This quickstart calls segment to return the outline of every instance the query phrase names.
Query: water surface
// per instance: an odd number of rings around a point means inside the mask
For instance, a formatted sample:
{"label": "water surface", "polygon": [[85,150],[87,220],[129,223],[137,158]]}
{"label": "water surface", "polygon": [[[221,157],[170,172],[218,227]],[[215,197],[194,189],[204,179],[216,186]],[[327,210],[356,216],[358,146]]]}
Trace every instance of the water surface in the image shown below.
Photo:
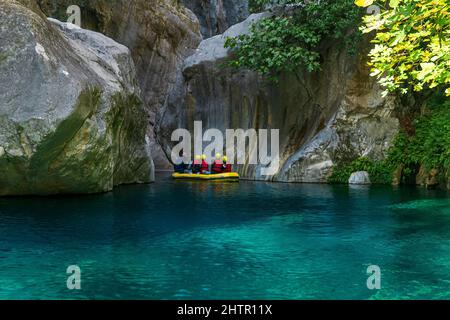
{"label": "water surface", "polygon": [[[241,182],[237,184],[174,181],[160,175],[157,184],[121,187],[112,193],[91,196],[46,198],[0,198],[0,299],[427,299],[450,298],[450,199],[448,193],[410,188],[330,186],[326,185]],[[66,267],[77,264],[82,270],[81,291],[71,291],[66,288]],[[382,273],[381,290],[369,290],[366,285],[368,265],[379,265]]]}

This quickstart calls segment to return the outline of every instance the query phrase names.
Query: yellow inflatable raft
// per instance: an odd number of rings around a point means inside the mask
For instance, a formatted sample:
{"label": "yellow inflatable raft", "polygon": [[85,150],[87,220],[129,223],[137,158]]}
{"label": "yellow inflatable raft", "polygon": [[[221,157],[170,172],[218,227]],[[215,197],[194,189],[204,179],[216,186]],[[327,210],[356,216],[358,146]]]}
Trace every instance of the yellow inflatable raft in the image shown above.
{"label": "yellow inflatable raft", "polygon": [[200,174],[178,173],[173,173],[172,176],[174,179],[185,180],[195,180],[216,181],[228,181],[235,182],[239,181],[239,174],[235,172],[229,172],[231,173],[211,174]]}

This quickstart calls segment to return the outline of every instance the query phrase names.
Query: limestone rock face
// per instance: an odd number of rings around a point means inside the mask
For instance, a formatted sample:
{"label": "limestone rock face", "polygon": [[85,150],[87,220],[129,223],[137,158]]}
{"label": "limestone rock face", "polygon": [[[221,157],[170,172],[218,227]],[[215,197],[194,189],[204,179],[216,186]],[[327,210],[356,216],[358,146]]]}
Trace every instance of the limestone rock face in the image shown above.
{"label": "limestone rock face", "polygon": [[336,164],[363,156],[373,159],[382,159],[399,128],[399,122],[392,113],[397,103],[392,97],[382,98],[380,89],[369,74],[365,59],[367,44],[362,45],[361,53],[356,56],[349,55],[346,49],[332,43],[322,49],[323,63],[321,72],[311,73],[299,71],[294,75],[283,75],[278,84],[271,83],[250,71],[232,69],[224,66],[233,53],[223,47],[226,37],[247,33],[252,23],[271,14],[277,14],[272,11],[251,16],[241,23],[233,26],[224,33],[202,41],[196,53],[187,59],[177,88],[171,94],[157,136],[167,155],[173,144],[170,140],[173,128],[186,128],[192,131],[194,121],[202,121],[204,130],[209,128],[226,129],[280,129],[280,167],[276,174],[269,176],[260,176],[261,165],[242,164],[237,168],[242,178],[291,182],[326,182]]}
{"label": "limestone rock face", "polygon": [[[200,29],[197,17],[177,0],[118,0],[114,1],[104,0],[78,2],[81,10],[82,27],[100,32],[126,46],[130,49],[136,68],[138,81],[146,108],[150,125],[148,132],[152,149],[152,155],[157,168],[164,169],[170,166],[166,156],[159,147],[157,133],[160,125],[159,118],[165,113],[168,93],[173,90],[185,58],[194,52],[201,40]],[[47,16],[63,19],[67,19],[66,8],[75,3],[71,0],[37,0],[41,8]]]}
{"label": "limestone rock face", "polygon": [[428,170],[426,170],[425,166],[421,166],[418,173],[417,172],[416,179],[416,185],[421,186],[426,186],[426,184],[428,176]]}
{"label": "limestone rock face", "polygon": [[116,184],[150,182],[153,178],[153,165],[146,136],[148,126],[132,59],[128,48],[100,34],[55,21],[48,21],[42,16],[14,1],[0,1],[0,195],[72,193],[88,193],[110,191]]}
{"label": "limestone rock face", "polygon": [[366,185],[371,184],[369,173],[365,171],[358,171],[360,172],[356,172],[352,173],[350,177],[348,182],[349,184]]}
{"label": "limestone rock face", "polygon": [[224,32],[230,27],[246,19],[250,15],[249,4],[249,0],[183,0],[184,5],[196,14],[200,22],[203,38],[206,39]]}
{"label": "limestone rock face", "polygon": [[427,188],[433,188],[439,185],[439,170],[435,168],[434,168],[430,170],[427,180],[426,184]]}
{"label": "limestone rock face", "polygon": [[332,172],[332,168],[338,163],[345,163],[360,157],[367,157],[373,160],[381,160],[385,157],[386,153],[399,129],[399,120],[393,115],[397,104],[393,97],[382,98],[381,89],[368,75],[370,73],[366,65],[365,54],[361,53],[353,62],[349,56],[345,62],[350,68],[347,77],[343,77],[344,85],[340,99],[337,103],[334,114],[323,129],[319,132],[286,162],[280,176],[283,181],[316,182],[325,182]]}
{"label": "limestone rock face", "polygon": [[[427,188],[432,189],[438,187],[441,183],[445,184],[446,178],[445,180],[446,175],[445,172],[441,172],[438,169],[434,168],[428,171],[424,165],[422,165],[419,170],[418,174],[416,176],[416,185],[424,186]],[[444,188],[445,190],[445,186],[441,186]]]}

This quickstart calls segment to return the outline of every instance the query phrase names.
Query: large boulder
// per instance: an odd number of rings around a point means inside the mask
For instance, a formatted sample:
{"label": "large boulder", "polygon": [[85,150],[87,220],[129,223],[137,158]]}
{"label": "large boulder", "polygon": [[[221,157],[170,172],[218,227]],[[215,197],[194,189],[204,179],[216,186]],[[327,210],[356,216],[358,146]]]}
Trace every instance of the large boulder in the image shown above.
{"label": "large boulder", "polygon": [[61,193],[90,193],[108,191],[117,185],[127,183],[145,183],[153,180],[153,165],[146,136],[148,126],[132,59],[128,48],[100,34],[55,21],[48,21],[41,15],[15,1],[9,0],[0,2],[0,114],[0,195],[48,194]]}
{"label": "large boulder", "polygon": [[169,92],[173,90],[185,58],[194,52],[201,40],[200,27],[197,17],[176,0],[117,0],[113,1],[105,0],[79,1],[67,0],[36,0],[46,15],[60,19],[67,19],[66,11],[68,6],[75,4],[80,5],[82,27],[100,32],[128,47],[131,51],[137,72],[137,77],[143,96],[150,124],[148,132],[152,149],[152,154],[156,168],[164,169],[170,166],[166,156],[159,147],[157,133],[160,125],[159,120],[165,109]]}
{"label": "large boulder", "polygon": [[383,159],[399,127],[399,122],[393,114],[397,102],[393,97],[381,98],[381,90],[374,80],[370,78],[366,60],[368,44],[363,43],[358,56],[349,55],[347,49],[332,43],[325,44],[322,51],[323,60],[322,71],[313,73],[300,70],[295,74],[282,75],[278,84],[271,83],[254,72],[226,67],[226,63],[232,56],[232,52],[223,46],[227,37],[248,33],[252,23],[273,14],[278,14],[284,9],[278,8],[273,11],[252,15],[244,21],[228,29],[225,33],[202,41],[195,54],[186,59],[180,86],[172,92],[157,135],[167,155],[172,145],[171,132],[176,128],[186,128],[192,130],[194,121],[202,121],[204,130],[209,128],[228,129],[280,129],[280,168],[273,176],[260,176],[261,166],[246,164],[237,168],[243,178],[293,182],[326,182],[335,165],[364,156],[374,160]]}
{"label": "large boulder", "polygon": [[371,183],[370,177],[368,172],[364,171],[359,171],[351,174],[348,181],[349,184],[362,185],[370,185]]}

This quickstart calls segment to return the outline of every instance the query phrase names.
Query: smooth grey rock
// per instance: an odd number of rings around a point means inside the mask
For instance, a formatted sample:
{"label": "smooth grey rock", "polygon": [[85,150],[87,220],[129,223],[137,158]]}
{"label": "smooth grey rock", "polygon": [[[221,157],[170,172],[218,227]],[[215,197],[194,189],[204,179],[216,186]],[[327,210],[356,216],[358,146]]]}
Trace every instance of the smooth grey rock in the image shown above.
{"label": "smooth grey rock", "polygon": [[[81,11],[83,28],[94,30],[104,34],[129,48],[137,71],[137,77],[150,124],[148,131],[153,158],[157,169],[167,169],[172,167],[158,142],[158,133],[160,125],[160,120],[165,111],[169,93],[177,90],[175,86],[185,58],[189,56],[194,52],[201,40],[200,25],[196,16],[179,1],[167,0],[115,0],[78,1]],[[47,16],[63,19],[68,19],[64,9],[73,4],[73,0],[37,0],[41,8]]]}
{"label": "smooth grey rock", "polygon": [[222,34],[202,41],[196,50],[195,53],[187,58],[184,63],[184,70],[188,69],[193,66],[196,66],[202,63],[211,62],[215,63],[220,60],[229,57],[230,53],[230,49],[224,47],[226,39],[229,37],[235,37],[239,35],[248,34],[252,24],[257,22],[262,19],[271,16],[272,14],[268,12],[262,12],[264,13],[253,14],[242,22],[232,26]]}
{"label": "smooth grey rock", "polygon": [[23,6],[19,2],[11,1],[0,2],[0,109],[0,146],[4,153],[0,157],[0,195],[46,194],[65,193],[88,193],[110,191],[116,184],[150,182],[153,178],[153,165],[145,135],[148,127],[132,60],[128,48],[100,34],[55,21],[48,21],[37,13]]}
{"label": "smooth grey rock", "polygon": [[236,24],[247,18],[250,13],[248,0],[183,0],[184,5],[196,14],[200,22],[203,38],[206,39],[222,33],[231,26]]}
{"label": "smooth grey rock", "polygon": [[352,173],[348,181],[349,184],[366,185],[371,184],[369,173],[365,171],[358,171],[360,172],[356,172]]}
{"label": "smooth grey rock", "polygon": [[312,139],[286,160],[278,175],[278,179],[281,181],[291,181],[309,183],[318,183],[325,182],[334,165],[333,158],[333,153],[329,150],[335,150],[339,144],[339,136],[334,128],[331,127],[331,123],[336,119],[332,118],[326,128],[321,131]]}

